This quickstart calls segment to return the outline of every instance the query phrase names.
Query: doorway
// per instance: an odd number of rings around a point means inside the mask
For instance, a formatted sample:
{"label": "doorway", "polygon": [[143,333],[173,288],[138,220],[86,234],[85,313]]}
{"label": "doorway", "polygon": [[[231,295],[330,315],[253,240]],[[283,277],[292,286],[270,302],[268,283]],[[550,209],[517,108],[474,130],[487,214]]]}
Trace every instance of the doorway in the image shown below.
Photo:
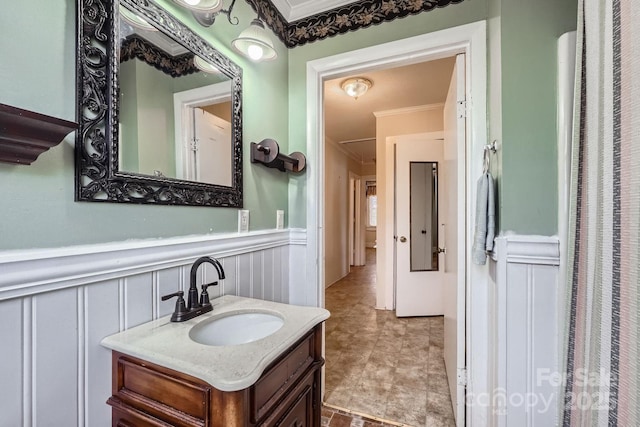
{"label": "doorway", "polygon": [[[307,302],[324,306],[324,245],[323,230],[324,214],[323,185],[324,155],[322,119],[322,89],[323,81],[332,77],[344,76],[363,70],[425,61],[463,53],[467,53],[468,61],[466,71],[468,102],[474,108],[468,108],[467,124],[470,136],[466,148],[468,163],[461,168],[465,173],[464,180],[467,188],[471,188],[472,177],[480,174],[482,149],[486,141],[486,22],[478,22],[361,50],[312,61],[307,64],[307,150],[311,168],[307,175],[307,230],[306,277],[309,284]],[[485,270],[472,266],[465,257],[466,274],[461,279],[464,284],[469,283],[468,292],[459,297],[468,299],[467,312],[473,315],[467,317],[466,339],[468,351],[473,351],[474,358],[469,368],[469,375],[478,393],[489,389],[489,350],[487,346],[487,323],[488,314],[484,308],[487,300]],[[470,232],[475,216],[473,209],[475,197],[471,191],[464,195],[464,206],[459,210],[467,231],[465,245],[470,248]],[[393,288],[384,276],[382,288],[377,291],[378,305],[385,307],[393,301]],[[483,420],[488,416],[488,408],[470,408],[467,420]],[[459,383],[464,384],[466,376],[461,371]],[[458,420],[459,425],[464,425],[464,420]]]}

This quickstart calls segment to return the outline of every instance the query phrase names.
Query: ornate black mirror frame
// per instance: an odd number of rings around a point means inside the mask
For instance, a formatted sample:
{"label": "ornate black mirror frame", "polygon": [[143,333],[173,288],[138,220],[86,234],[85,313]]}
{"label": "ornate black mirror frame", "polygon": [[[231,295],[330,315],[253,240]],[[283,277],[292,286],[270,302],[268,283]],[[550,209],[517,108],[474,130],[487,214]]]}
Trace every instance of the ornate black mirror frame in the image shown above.
{"label": "ornate black mirror frame", "polygon": [[166,11],[150,0],[120,0],[127,7],[152,23],[194,53],[208,60],[232,80],[232,166],[232,186],[228,187],[163,177],[159,177],[119,171],[118,162],[118,86],[119,60],[116,56],[118,51],[118,44],[116,27],[119,8],[118,0],[77,0],[78,27],[77,52],[78,130],[77,134],[75,168],[76,172],[75,201],[81,201],[222,207],[242,207],[242,69]]}

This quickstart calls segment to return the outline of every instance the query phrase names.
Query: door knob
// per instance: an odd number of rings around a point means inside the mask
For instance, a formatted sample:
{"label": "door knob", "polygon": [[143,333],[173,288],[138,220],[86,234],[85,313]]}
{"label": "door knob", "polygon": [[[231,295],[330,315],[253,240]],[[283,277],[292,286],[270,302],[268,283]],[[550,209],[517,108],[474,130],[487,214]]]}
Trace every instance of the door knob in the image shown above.
{"label": "door knob", "polygon": [[402,241],[403,243],[407,241],[407,238],[404,236],[402,236],[399,238],[401,243]]}
{"label": "door knob", "polygon": [[437,252],[438,254],[441,253],[445,253],[446,255],[446,248],[437,248]]}

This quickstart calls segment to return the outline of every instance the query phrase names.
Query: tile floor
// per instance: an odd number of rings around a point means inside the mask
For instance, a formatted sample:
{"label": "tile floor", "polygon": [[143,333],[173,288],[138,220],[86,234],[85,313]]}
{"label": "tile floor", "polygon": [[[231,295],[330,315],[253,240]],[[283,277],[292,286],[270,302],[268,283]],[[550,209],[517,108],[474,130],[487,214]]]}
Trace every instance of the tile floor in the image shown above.
{"label": "tile floor", "polygon": [[[381,419],[393,421],[416,427],[429,426],[454,426],[453,415],[443,357],[443,317],[396,318],[395,312],[375,309],[375,250],[367,249],[367,266],[353,268],[350,274],[326,290],[326,308],[332,312],[326,323],[326,370],[325,403]],[[354,426],[361,426],[358,421]]]}
{"label": "tile floor", "polygon": [[322,427],[396,427],[401,424],[379,421],[344,411],[325,406],[322,410]]}

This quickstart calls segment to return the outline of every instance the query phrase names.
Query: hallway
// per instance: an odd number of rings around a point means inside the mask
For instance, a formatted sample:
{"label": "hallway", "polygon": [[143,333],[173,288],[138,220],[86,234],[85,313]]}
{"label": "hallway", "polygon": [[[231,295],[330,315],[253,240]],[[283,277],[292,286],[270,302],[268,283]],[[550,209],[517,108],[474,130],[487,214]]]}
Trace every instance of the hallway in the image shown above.
{"label": "hallway", "polygon": [[326,289],[326,308],[332,312],[326,323],[326,375],[325,402],[330,405],[411,426],[454,426],[454,422],[443,356],[443,317],[396,318],[394,311],[375,310],[375,249],[367,249],[367,265],[363,267],[353,267],[350,274]]}

